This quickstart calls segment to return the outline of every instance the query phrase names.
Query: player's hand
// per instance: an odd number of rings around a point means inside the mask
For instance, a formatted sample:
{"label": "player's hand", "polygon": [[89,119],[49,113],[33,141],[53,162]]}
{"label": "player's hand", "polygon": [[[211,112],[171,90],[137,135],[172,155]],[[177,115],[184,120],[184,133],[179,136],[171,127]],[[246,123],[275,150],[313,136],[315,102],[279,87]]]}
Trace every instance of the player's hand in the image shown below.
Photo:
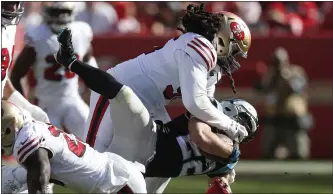
{"label": "player's hand", "polygon": [[75,56],[73,47],[72,42],[72,37],[71,30],[67,28],[64,28],[64,29],[60,31],[59,36],[58,34],[59,49],[55,55],[55,58],[58,63],[68,68],[70,68],[71,64],[78,59]]}
{"label": "player's hand", "polygon": [[239,122],[232,121],[232,123],[228,130],[224,132],[230,137],[230,138],[238,143],[241,143],[243,139],[247,137],[248,135],[248,133],[245,127],[238,123]]}

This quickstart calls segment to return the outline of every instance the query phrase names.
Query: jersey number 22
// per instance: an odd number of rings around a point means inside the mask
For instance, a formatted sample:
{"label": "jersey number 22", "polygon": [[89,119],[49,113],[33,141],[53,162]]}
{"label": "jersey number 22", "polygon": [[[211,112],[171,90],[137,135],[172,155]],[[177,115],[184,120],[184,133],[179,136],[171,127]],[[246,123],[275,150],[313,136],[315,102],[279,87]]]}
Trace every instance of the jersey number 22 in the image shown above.
{"label": "jersey number 22", "polygon": [[[60,68],[64,68],[56,61],[53,55],[49,55],[45,57],[45,61],[49,64],[53,65],[45,69],[44,74],[44,78],[45,80],[54,81],[61,81],[63,78],[63,76],[57,72]],[[70,70],[66,68],[64,77],[68,79],[75,77],[75,73],[71,72]],[[78,60],[79,58],[80,57],[76,54],[75,54]]]}

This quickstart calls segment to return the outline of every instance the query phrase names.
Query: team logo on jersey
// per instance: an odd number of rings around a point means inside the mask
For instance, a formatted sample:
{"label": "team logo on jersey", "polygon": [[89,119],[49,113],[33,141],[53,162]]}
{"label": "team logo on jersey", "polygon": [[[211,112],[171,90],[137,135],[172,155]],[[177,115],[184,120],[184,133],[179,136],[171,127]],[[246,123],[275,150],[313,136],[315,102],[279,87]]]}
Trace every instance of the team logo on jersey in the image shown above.
{"label": "team logo on jersey", "polygon": [[236,22],[231,22],[230,24],[230,28],[233,34],[236,39],[241,41],[242,40],[244,39],[244,31],[241,25]]}

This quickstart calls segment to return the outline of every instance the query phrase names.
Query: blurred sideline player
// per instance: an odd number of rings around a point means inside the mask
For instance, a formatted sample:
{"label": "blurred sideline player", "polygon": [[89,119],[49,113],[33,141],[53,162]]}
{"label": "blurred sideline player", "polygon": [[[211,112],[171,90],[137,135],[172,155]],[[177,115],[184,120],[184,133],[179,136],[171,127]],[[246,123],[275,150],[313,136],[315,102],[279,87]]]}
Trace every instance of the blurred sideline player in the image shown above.
{"label": "blurred sideline player", "polygon": [[63,67],[55,61],[53,54],[58,50],[57,35],[61,29],[67,26],[72,30],[74,37],[73,42],[76,56],[91,65],[97,67],[96,61],[92,54],[91,42],[93,35],[90,26],[86,23],[73,21],[75,4],[74,2],[45,2],[44,9],[44,24],[31,29],[26,33],[25,38],[26,43],[24,48],[18,57],[11,75],[12,81],[17,90],[23,93],[22,87],[20,83],[21,78],[25,76],[32,66],[37,81],[35,91],[35,95],[39,106],[46,111],[50,119],[51,123],[59,128],[63,128],[76,135],[78,138],[83,139],[85,125],[89,112],[89,107],[82,99],[79,92],[78,76]]}
{"label": "blurred sideline player", "polygon": [[[182,97],[183,104],[188,111],[196,117],[207,122],[210,125],[222,131],[234,140],[240,141],[248,135],[245,128],[216,109],[210,102],[209,98],[214,97],[215,85],[220,79],[222,74],[226,75],[230,78],[233,89],[235,91],[234,83],[232,78],[231,73],[239,69],[240,65],[234,57],[246,57],[251,41],[250,31],[244,21],[234,14],[226,12],[216,13],[209,13],[204,11],[202,6],[197,6],[189,5],[185,15],[182,20],[183,28],[183,35],[168,41],[164,46],[149,53],[142,54],[136,58],[126,61],[107,71],[119,81],[132,89],[141,100],[155,119],[163,121],[165,123],[171,120],[164,106],[171,100],[178,97]],[[112,106],[107,99],[95,92],[91,92],[90,109],[85,137],[87,143],[99,151],[104,152],[111,143],[113,134],[112,129],[113,124],[110,118],[110,109]],[[159,192],[163,191],[166,185],[164,180],[156,180],[158,184],[165,184],[159,188]],[[148,192],[155,192],[156,188],[148,189]],[[103,90],[104,84],[100,84],[100,89]],[[92,74],[91,79],[96,78]]]}
{"label": "blurred sideline player", "polygon": [[130,162],[115,154],[111,153],[100,153],[92,148],[87,144],[80,141],[72,134],[68,134],[58,129],[52,125],[36,121],[23,115],[22,111],[15,105],[7,101],[2,100],[1,105],[2,109],[1,128],[1,137],[2,145],[12,145],[5,150],[7,155],[14,155],[19,164],[27,170],[26,176],[28,188],[28,192],[33,194],[39,191],[46,194],[48,182],[53,182],[60,185],[65,186],[81,193],[115,193],[119,191],[130,193],[146,193],[146,188],[144,178],[140,171]]}
{"label": "blurred sideline player", "polygon": [[[229,117],[234,120],[245,126],[249,135],[240,142],[235,141],[233,142],[228,138],[231,143],[227,143],[225,138],[218,134],[223,134],[224,132],[212,127],[192,116],[188,119],[184,114],[176,119],[164,124],[160,121],[154,122],[145,106],[136,95],[131,88],[120,83],[111,75],[103,71],[91,67],[83,62],[76,60],[71,43],[71,33],[69,29],[64,29],[59,36],[60,48],[56,56],[57,61],[70,69],[81,77],[90,88],[104,96],[112,105],[110,112],[113,121],[114,137],[110,146],[110,151],[120,155],[129,161],[141,163],[143,167],[140,171],[144,172],[146,177],[174,177],[199,174],[208,174],[212,176],[225,176],[229,173],[234,172],[233,168],[237,163],[239,155],[238,143],[244,143],[253,139],[256,133],[258,124],[257,113],[253,106],[245,101],[238,99],[227,100],[219,103],[213,99],[212,105]],[[104,87],[101,91],[100,83],[104,83]],[[95,79],[90,79],[92,75]]]}
{"label": "blurred sideline player", "polygon": [[[49,122],[47,114],[40,108],[32,104],[27,100],[17,91],[16,91],[11,82],[8,78],[8,70],[13,61],[14,44],[15,40],[16,30],[16,26],[19,22],[23,14],[24,10],[23,2],[17,1],[1,1],[1,37],[2,35],[1,44],[1,95],[2,99],[7,100],[16,104],[22,108],[26,111],[30,112],[33,118],[37,120],[45,122]],[[4,184],[12,181],[21,182],[23,185],[24,174],[17,166],[13,167],[4,165],[1,166],[2,174],[2,189],[4,186]],[[49,192],[52,192],[52,188],[49,186]]]}

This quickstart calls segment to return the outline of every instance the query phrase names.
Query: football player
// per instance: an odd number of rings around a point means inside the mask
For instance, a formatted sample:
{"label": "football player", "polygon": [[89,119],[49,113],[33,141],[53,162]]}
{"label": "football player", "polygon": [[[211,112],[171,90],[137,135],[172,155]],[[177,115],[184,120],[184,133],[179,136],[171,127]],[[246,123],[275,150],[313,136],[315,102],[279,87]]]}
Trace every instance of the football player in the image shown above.
{"label": "football player", "polygon": [[27,74],[30,68],[33,68],[37,83],[35,90],[35,96],[37,100],[38,106],[45,110],[50,119],[50,122],[59,128],[63,128],[74,134],[79,138],[83,139],[84,128],[89,112],[89,107],[83,100],[80,95],[79,90],[78,76],[63,67],[55,61],[53,54],[58,50],[57,35],[62,28],[69,27],[74,35],[73,43],[76,56],[89,64],[97,68],[97,64],[95,59],[92,55],[91,42],[93,34],[91,28],[87,23],[74,21],[74,16],[75,2],[45,2],[43,9],[43,13],[44,23],[28,31],[25,36],[26,45],[18,57],[11,75],[11,79],[16,89],[22,93],[22,87],[20,83],[21,78]]}
{"label": "football player", "polygon": [[33,117],[37,120],[48,122],[49,120],[47,114],[42,110],[38,107],[33,105],[26,100],[18,91],[16,91],[11,82],[8,78],[8,72],[9,68],[13,61],[13,56],[16,31],[16,26],[19,22],[21,18],[24,11],[23,2],[15,1],[5,1],[1,3],[1,25],[2,29],[1,34],[2,34],[1,55],[1,86],[2,88],[1,93],[2,99],[5,99],[11,102],[15,103],[22,108],[30,112]]}
{"label": "football player", "polygon": [[26,117],[18,107],[12,103],[2,100],[1,105],[2,111],[1,124],[1,145],[7,147],[6,152],[8,156],[13,154],[16,159],[27,171],[27,177],[28,192],[32,194],[37,192],[46,193],[48,183],[53,182],[60,185],[65,186],[81,193],[115,193],[119,191],[129,193],[146,193],[146,187],[143,175],[135,166],[136,165],[115,154],[111,153],[100,153],[78,139],[72,134],[68,134],[58,129],[53,125],[35,121]]}
{"label": "football player", "polygon": [[[184,34],[167,42],[163,47],[150,53],[143,54],[131,60],[122,63],[106,71],[120,82],[128,86],[134,91],[156,120],[168,122],[170,118],[164,107],[168,100],[181,96],[186,109],[197,118],[203,120],[212,126],[225,133],[234,140],[240,142],[248,135],[245,127],[228,117],[211,104],[210,99],[214,95],[215,84],[221,77],[221,72],[231,77],[231,73],[237,70],[240,66],[234,57],[239,56],[245,57],[250,46],[251,40],[250,32],[246,24],[237,16],[229,12],[213,13],[204,12],[202,5],[198,6],[189,5],[182,21]],[[102,95],[104,91],[109,90],[107,84],[101,80],[100,72],[93,68],[82,65],[75,65],[77,59],[73,53],[66,53],[68,58],[56,59],[61,63],[84,79],[87,85],[87,79],[92,80],[88,85],[92,90],[91,84],[96,85],[97,92],[92,92],[90,103],[91,107],[88,120],[86,142],[99,151],[104,152],[110,144],[112,139],[112,121],[110,117],[110,104],[107,97]],[[63,36],[63,47],[69,46],[67,37]],[[86,80],[81,76],[87,76]]]}
{"label": "football player", "polygon": [[[120,155],[126,159],[133,162],[139,162],[142,166],[141,171],[144,172],[146,177],[173,177],[198,174],[208,174],[212,176],[223,175],[230,172],[236,164],[239,156],[238,143],[248,142],[254,138],[258,125],[257,113],[253,106],[245,101],[237,99],[227,100],[220,103],[213,101],[212,105],[231,119],[243,125],[249,135],[241,141],[235,141],[230,143],[222,142],[226,139],[217,133],[227,134],[217,128],[204,123],[194,116],[190,116],[190,120],[184,115],[176,119],[165,124],[162,122],[154,122],[145,106],[131,88],[118,82],[115,78],[106,72],[91,67],[76,59],[73,53],[70,30],[64,29],[59,36],[60,48],[55,58],[62,64],[66,64],[71,70],[79,75],[91,89],[103,95],[109,102],[113,106],[110,110],[110,114],[113,121],[114,136],[109,150]],[[90,79],[91,75],[96,75],[95,80]],[[96,84],[96,82],[105,84],[104,85]]]}
{"label": "football player", "polygon": [[[23,2],[17,1],[1,1],[1,37],[2,35],[1,44],[1,98],[14,103],[24,109],[23,111],[26,112],[26,111],[30,112],[33,118],[37,120],[45,122],[49,122],[49,119],[46,113],[40,108],[32,104],[27,100],[17,91],[16,91],[11,82],[8,78],[9,68],[13,61],[15,43],[16,27],[20,20],[23,14],[24,10]],[[11,188],[8,190],[1,190],[4,192],[12,192],[14,189],[14,183],[17,183],[18,185],[23,184],[24,174],[17,166],[13,166],[1,165],[2,175],[2,189],[7,188]],[[52,188],[50,186],[48,192],[52,192]]]}

